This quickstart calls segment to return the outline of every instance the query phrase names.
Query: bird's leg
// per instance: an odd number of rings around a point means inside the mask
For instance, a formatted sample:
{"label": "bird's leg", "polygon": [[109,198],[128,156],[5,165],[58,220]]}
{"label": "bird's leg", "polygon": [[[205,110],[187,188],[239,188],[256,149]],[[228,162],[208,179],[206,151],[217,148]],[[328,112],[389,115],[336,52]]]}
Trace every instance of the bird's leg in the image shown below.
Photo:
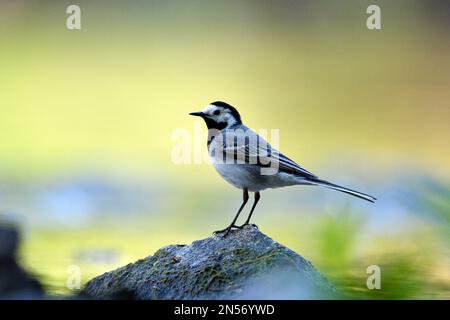
{"label": "bird's leg", "polygon": [[[250,220],[256,206],[260,198],[260,194],[257,190],[254,195],[254,202],[253,204],[250,212],[247,219],[243,225],[242,225],[238,227],[241,228],[246,225],[250,224]],[[254,224],[253,226],[257,228],[256,224],[255,226]]]}
{"label": "bird's leg", "polygon": [[236,215],[231,223],[227,228],[220,230],[214,232],[214,234],[220,233],[224,231],[226,231],[225,235],[223,236],[225,237],[227,236],[231,229],[231,228],[236,227],[235,223],[242,210],[245,206],[248,201],[249,198],[247,189],[243,189],[243,202],[238,211]]}

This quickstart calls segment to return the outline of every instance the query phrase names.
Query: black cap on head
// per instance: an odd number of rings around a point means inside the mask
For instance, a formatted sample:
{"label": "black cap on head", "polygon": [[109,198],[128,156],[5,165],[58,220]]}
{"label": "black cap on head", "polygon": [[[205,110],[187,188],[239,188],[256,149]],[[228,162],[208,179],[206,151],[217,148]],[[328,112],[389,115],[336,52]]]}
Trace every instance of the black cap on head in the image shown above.
{"label": "black cap on head", "polygon": [[220,101],[216,101],[211,103],[211,105],[213,105],[224,108],[225,109],[230,110],[231,113],[238,123],[241,123],[241,118],[239,113],[236,108],[224,102]]}

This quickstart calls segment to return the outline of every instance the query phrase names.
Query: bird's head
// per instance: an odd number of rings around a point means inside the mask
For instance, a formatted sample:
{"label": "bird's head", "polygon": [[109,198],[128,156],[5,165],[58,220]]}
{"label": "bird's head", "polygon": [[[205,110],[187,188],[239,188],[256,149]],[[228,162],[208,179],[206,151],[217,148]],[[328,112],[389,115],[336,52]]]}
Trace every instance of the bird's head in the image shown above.
{"label": "bird's head", "polygon": [[217,101],[210,104],[201,111],[199,112],[194,112],[190,113],[190,115],[202,117],[207,125],[208,129],[216,129],[221,130],[225,128],[228,128],[236,124],[242,123],[241,118],[238,112],[235,108],[228,104],[220,101]]}

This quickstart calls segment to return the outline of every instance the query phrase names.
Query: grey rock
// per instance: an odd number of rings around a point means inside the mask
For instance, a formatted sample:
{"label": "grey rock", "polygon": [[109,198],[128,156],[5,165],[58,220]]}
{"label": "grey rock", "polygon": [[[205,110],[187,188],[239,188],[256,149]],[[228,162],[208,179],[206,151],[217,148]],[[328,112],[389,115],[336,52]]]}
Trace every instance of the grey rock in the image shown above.
{"label": "grey rock", "polygon": [[189,245],[172,245],[161,248],[153,255],[94,278],[86,284],[83,293],[94,299],[143,299],[147,300],[160,299],[297,299],[337,298],[338,295],[334,286],[313,267],[311,263],[293,251],[276,242],[252,226],[246,226],[242,229],[233,230],[225,239],[221,234],[196,241]]}

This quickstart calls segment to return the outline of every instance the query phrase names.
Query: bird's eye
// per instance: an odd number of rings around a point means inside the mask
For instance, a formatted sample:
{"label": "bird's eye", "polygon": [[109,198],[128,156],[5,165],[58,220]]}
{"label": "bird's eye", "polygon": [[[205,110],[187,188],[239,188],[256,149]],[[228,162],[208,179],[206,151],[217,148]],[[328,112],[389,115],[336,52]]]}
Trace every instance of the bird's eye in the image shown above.
{"label": "bird's eye", "polygon": [[219,115],[220,114],[220,110],[216,110],[212,113],[215,115]]}

